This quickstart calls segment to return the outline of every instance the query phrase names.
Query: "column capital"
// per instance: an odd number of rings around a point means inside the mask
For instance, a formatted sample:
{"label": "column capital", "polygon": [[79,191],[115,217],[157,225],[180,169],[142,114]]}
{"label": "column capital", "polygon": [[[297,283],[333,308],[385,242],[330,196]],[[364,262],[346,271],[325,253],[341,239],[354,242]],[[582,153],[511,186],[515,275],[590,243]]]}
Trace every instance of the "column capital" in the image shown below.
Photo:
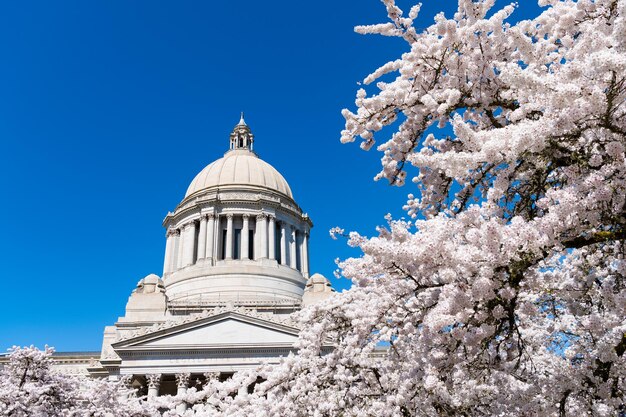
{"label": "column capital", "polygon": [[207,219],[207,215],[205,214],[201,214],[199,218],[200,221],[203,222],[201,221],[206,221]]}
{"label": "column capital", "polygon": [[227,213],[226,216],[226,218],[230,220],[231,219],[232,219],[234,215],[231,213]]}
{"label": "column capital", "polygon": [[262,220],[268,216],[264,213],[259,213],[261,214],[257,214],[256,217],[257,220]]}
{"label": "column capital", "polygon": [[187,229],[194,226],[194,222],[192,221],[182,226],[182,229],[186,230]]}
{"label": "column capital", "polygon": [[273,220],[276,221],[276,216],[273,214],[267,214],[268,219],[271,221]]}
{"label": "column capital", "polygon": [[219,380],[220,372],[207,372],[203,374],[205,377],[207,381],[207,382],[213,380]]}
{"label": "column capital", "polygon": [[145,375],[147,383],[149,388],[157,388],[160,386],[161,378],[161,374],[149,374]]}
{"label": "column capital", "polygon": [[175,375],[177,386],[178,387],[182,387],[187,388],[189,384],[190,378],[191,373],[179,373]]}
{"label": "column capital", "polygon": [[131,375],[122,375],[119,380],[120,382],[125,388],[132,389],[133,376]]}
{"label": "column capital", "polygon": [[242,213],[242,218],[245,219],[249,219],[250,215],[248,213],[244,213],[243,215]]}
{"label": "column capital", "polygon": [[176,235],[179,233],[177,229],[172,228],[168,228],[166,232],[166,237],[168,237]]}
{"label": "column capital", "polygon": [[214,213],[209,213],[205,215],[207,216],[205,217],[209,220],[217,218],[216,217]]}

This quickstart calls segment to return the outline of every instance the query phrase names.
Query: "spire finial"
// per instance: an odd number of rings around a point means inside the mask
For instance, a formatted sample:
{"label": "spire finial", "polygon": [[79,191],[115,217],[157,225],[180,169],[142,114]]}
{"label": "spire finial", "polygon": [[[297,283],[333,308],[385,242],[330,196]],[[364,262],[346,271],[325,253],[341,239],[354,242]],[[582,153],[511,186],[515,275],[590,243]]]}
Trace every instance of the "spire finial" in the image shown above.
{"label": "spire finial", "polygon": [[242,110],[240,120],[238,124],[239,125],[246,125],[244,118],[244,113]]}

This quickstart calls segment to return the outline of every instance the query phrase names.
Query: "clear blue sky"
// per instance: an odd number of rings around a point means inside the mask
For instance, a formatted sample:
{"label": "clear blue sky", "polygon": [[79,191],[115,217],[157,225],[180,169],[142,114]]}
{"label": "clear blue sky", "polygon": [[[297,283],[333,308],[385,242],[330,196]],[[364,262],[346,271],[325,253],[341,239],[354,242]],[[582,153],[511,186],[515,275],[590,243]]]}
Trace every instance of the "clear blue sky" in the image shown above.
{"label": "clear blue sky", "polygon": [[[377,0],[257,1],[155,1],[151,0],[63,1],[22,1],[0,3],[0,213],[4,222],[0,242],[0,352],[13,345],[51,345],[62,351],[100,350],[103,327],[123,315],[128,296],[138,280],[150,273],[162,273],[165,238],[161,223],[166,213],[176,207],[196,173],[227,150],[228,135],[243,110],[256,138],[255,148],[261,157],[276,167],[290,183],[296,200],[315,222],[311,240],[311,270],[332,278],[336,259],[359,254],[340,241],[330,240],[327,230],[336,225],[372,236],[386,213],[402,216],[401,207],[412,186],[397,189],[371,179],[379,171],[379,153],[359,151],[357,144],[341,145],[338,137],[343,125],[340,109],[353,106],[358,81],[406,48],[398,39],[356,35],[354,25],[383,22],[386,10]],[[428,1],[418,25],[428,27],[435,12],[444,6],[449,16],[456,1]],[[536,12],[535,1],[522,0],[516,19]],[[347,288],[346,280],[332,280],[336,288]],[[398,1],[407,12],[414,2]]]}

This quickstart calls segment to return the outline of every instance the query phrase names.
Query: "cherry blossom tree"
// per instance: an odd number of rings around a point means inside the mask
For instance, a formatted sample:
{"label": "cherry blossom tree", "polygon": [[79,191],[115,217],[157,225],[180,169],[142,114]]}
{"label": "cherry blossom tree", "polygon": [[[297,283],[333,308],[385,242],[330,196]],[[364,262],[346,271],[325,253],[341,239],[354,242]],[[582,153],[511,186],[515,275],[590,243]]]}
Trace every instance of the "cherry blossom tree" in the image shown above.
{"label": "cherry blossom tree", "polygon": [[[274,416],[335,415],[374,416],[613,416],[625,414],[626,342],[626,216],[624,204],[626,193],[626,0],[539,0],[544,11],[534,19],[508,24],[517,4],[494,10],[494,0],[459,0],[455,16],[436,15],[434,24],[420,32],[413,26],[421,8],[417,4],[405,15],[392,0],[384,0],[389,22],[356,28],[356,32],[403,38],[408,51],[365,78],[366,87],[357,92],[355,111],[343,110],[346,123],[341,139],[345,144],[359,139],[364,150],[372,149],[380,137],[382,169],[377,177],[400,187],[410,175],[416,188],[405,206],[409,220],[389,218],[373,238],[350,232],[348,243],[361,249],[364,255],[340,263],[341,274],[354,282],[351,289],[299,314],[305,328],[298,343],[299,353],[284,359],[280,366],[237,375],[232,381],[211,386],[212,402],[204,406],[205,414]],[[248,396],[232,396],[238,386],[250,384],[259,376],[265,379]]]}
{"label": "cherry blossom tree", "polygon": [[9,354],[7,363],[0,373],[0,415],[18,417],[57,417],[61,416],[72,417],[140,417],[157,415],[156,409],[146,402],[140,402],[131,390],[125,388],[122,382],[114,382],[86,377],[64,375],[53,371],[52,349],[47,347],[43,351],[31,346],[26,348],[13,347]]}

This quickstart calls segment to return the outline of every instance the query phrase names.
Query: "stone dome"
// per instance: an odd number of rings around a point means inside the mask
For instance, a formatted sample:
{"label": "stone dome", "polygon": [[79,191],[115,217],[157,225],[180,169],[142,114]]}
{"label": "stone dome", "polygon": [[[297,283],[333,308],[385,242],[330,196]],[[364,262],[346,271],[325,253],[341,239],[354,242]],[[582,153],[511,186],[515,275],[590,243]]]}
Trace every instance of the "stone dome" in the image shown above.
{"label": "stone dome", "polygon": [[319,273],[315,273],[307,281],[304,292],[302,301],[304,306],[314,304],[331,296],[335,292],[329,280]]}
{"label": "stone dome", "polygon": [[215,161],[204,168],[194,179],[191,183],[186,193],[185,198],[200,191],[221,187],[230,186],[252,186],[266,188],[283,194],[293,199],[291,190],[287,182],[281,174],[272,166],[258,157],[254,152],[246,149],[235,149],[227,152],[225,156]]}

